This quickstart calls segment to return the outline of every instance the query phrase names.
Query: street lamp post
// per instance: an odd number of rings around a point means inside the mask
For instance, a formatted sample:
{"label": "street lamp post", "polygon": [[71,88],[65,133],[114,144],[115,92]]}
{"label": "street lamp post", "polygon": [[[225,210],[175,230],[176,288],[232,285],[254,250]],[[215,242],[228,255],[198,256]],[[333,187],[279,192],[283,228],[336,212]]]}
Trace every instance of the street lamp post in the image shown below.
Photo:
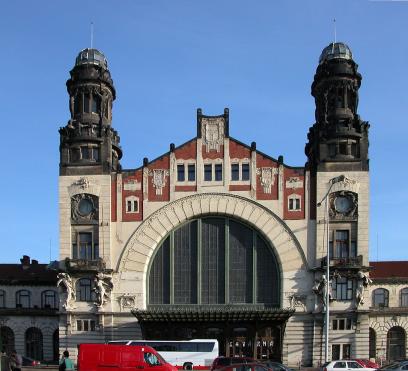
{"label": "street lamp post", "polygon": [[325,214],[324,218],[325,224],[325,230],[326,234],[325,238],[326,242],[326,275],[325,300],[325,362],[329,362],[329,338],[330,316],[330,311],[329,307],[330,301],[330,251],[329,244],[330,240],[329,209],[329,195],[334,184],[340,182],[344,182],[345,178],[344,174],[329,180],[329,187],[326,193],[322,199],[317,205],[319,208],[322,204],[324,200],[325,204]]}

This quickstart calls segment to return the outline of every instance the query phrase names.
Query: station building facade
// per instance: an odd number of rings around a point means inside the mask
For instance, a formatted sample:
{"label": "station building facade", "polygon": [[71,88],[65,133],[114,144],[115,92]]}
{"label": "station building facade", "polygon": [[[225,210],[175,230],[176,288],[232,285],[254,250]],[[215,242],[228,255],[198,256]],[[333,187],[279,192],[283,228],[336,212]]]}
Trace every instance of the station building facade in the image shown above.
{"label": "station building facade", "polygon": [[[169,339],[218,338],[222,354],[277,359],[291,365],[317,365],[324,360],[324,337],[325,289],[329,283],[331,320],[347,324],[340,330],[332,329],[330,356],[369,358],[369,273],[368,250],[369,204],[368,123],[361,120],[357,112],[361,76],[348,45],[334,42],[321,52],[311,90],[316,104],[315,122],[309,129],[305,151],[308,160],[304,166],[291,166],[258,149],[256,144],[233,138],[228,109],[217,116],[210,116],[197,109],[196,136],[181,145],[169,144],[169,151],[152,160],[144,159],[142,166],[134,169],[123,169],[120,164],[122,153],[118,132],[112,128],[112,105],[115,99],[115,90],[105,56],[94,48],[80,51],[67,83],[70,106],[70,120],[60,131],[59,209],[60,213],[60,272],[58,279],[61,300],[59,333],[61,346],[75,353],[77,344],[84,341],[101,342],[126,338]],[[324,275],[329,263],[330,277]]]}

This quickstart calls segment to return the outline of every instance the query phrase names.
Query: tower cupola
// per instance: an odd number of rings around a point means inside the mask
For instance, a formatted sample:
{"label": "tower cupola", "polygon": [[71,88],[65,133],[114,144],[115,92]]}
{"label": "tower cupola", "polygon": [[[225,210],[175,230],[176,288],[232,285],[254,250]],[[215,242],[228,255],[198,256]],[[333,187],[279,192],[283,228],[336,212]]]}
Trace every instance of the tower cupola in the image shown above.
{"label": "tower cupola", "polygon": [[308,137],[309,141],[305,150],[309,160],[309,165],[314,166],[326,171],[368,169],[368,123],[361,121],[357,112],[358,104],[358,92],[362,79],[361,74],[357,71],[358,66],[355,62],[350,48],[344,43],[330,43],[321,53],[311,89],[311,93],[315,100],[316,107],[315,114],[316,123],[310,129]]}
{"label": "tower cupola", "polygon": [[112,105],[116,97],[116,93],[105,56],[99,50],[87,48],[81,51],[76,58],[74,67],[70,72],[70,78],[66,83],[69,96],[70,119],[65,127],[60,129],[61,140],[60,145],[61,160],[60,165],[60,175],[85,174],[93,174],[108,173],[116,170],[120,167],[119,162],[122,155],[119,143],[120,139],[117,132],[111,127],[112,117]]}

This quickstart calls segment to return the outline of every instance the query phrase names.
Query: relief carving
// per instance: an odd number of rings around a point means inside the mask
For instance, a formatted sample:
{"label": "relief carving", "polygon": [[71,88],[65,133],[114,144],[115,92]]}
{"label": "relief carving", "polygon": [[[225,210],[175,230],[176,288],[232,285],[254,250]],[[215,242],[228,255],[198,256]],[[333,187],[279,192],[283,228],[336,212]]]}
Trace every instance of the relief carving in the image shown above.
{"label": "relief carving", "polygon": [[166,169],[154,169],[151,171],[149,171],[149,175],[152,176],[152,183],[157,195],[162,195],[162,191],[166,184],[166,177],[169,176],[169,171]]}
{"label": "relief carving", "polygon": [[286,182],[286,188],[290,189],[294,189],[303,188],[303,180],[302,180],[298,177],[290,177]]}
{"label": "relief carving", "polygon": [[220,152],[220,149],[224,142],[225,122],[224,118],[219,117],[213,118],[204,118],[203,116],[201,123],[203,143],[206,147],[206,152],[210,152],[211,150],[215,150],[216,152]]}
{"label": "relief carving", "polygon": [[136,299],[135,295],[125,294],[123,294],[123,295],[119,297],[119,303],[121,311],[127,310],[128,309],[132,309],[135,307],[136,303]]}
{"label": "relief carving", "polygon": [[279,173],[279,169],[277,168],[267,167],[263,167],[261,168],[257,168],[256,174],[260,176],[260,181],[263,188],[263,192],[269,194],[271,193],[272,187],[275,183],[275,176]]}
{"label": "relief carving", "polygon": [[98,198],[90,194],[82,193],[81,194],[77,194],[71,197],[71,219],[76,222],[83,222],[98,221],[99,216],[98,213]]}

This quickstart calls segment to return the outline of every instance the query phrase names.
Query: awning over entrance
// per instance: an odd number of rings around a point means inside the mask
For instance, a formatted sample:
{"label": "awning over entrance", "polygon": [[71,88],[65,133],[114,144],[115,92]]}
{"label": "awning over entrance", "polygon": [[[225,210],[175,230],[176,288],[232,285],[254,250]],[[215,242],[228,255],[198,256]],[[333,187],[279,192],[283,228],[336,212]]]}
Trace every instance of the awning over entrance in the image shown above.
{"label": "awning over entrance", "polygon": [[269,308],[262,305],[209,305],[184,306],[160,305],[144,310],[135,309],[132,312],[139,322],[143,338],[153,340],[181,340],[197,338],[210,339],[216,338],[219,342],[219,351],[221,355],[234,356],[248,356],[260,359],[271,359],[280,360],[282,353],[282,341],[287,320],[294,313],[294,309]]}
{"label": "awning over entrance", "polygon": [[132,310],[132,314],[136,317],[139,322],[207,322],[226,321],[230,322],[243,321],[273,321],[277,320],[286,322],[287,319],[294,313],[294,309],[267,308],[237,307],[232,307],[224,306],[217,308],[218,307],[170,308],[162,307],[143,310],[136,309]]}

